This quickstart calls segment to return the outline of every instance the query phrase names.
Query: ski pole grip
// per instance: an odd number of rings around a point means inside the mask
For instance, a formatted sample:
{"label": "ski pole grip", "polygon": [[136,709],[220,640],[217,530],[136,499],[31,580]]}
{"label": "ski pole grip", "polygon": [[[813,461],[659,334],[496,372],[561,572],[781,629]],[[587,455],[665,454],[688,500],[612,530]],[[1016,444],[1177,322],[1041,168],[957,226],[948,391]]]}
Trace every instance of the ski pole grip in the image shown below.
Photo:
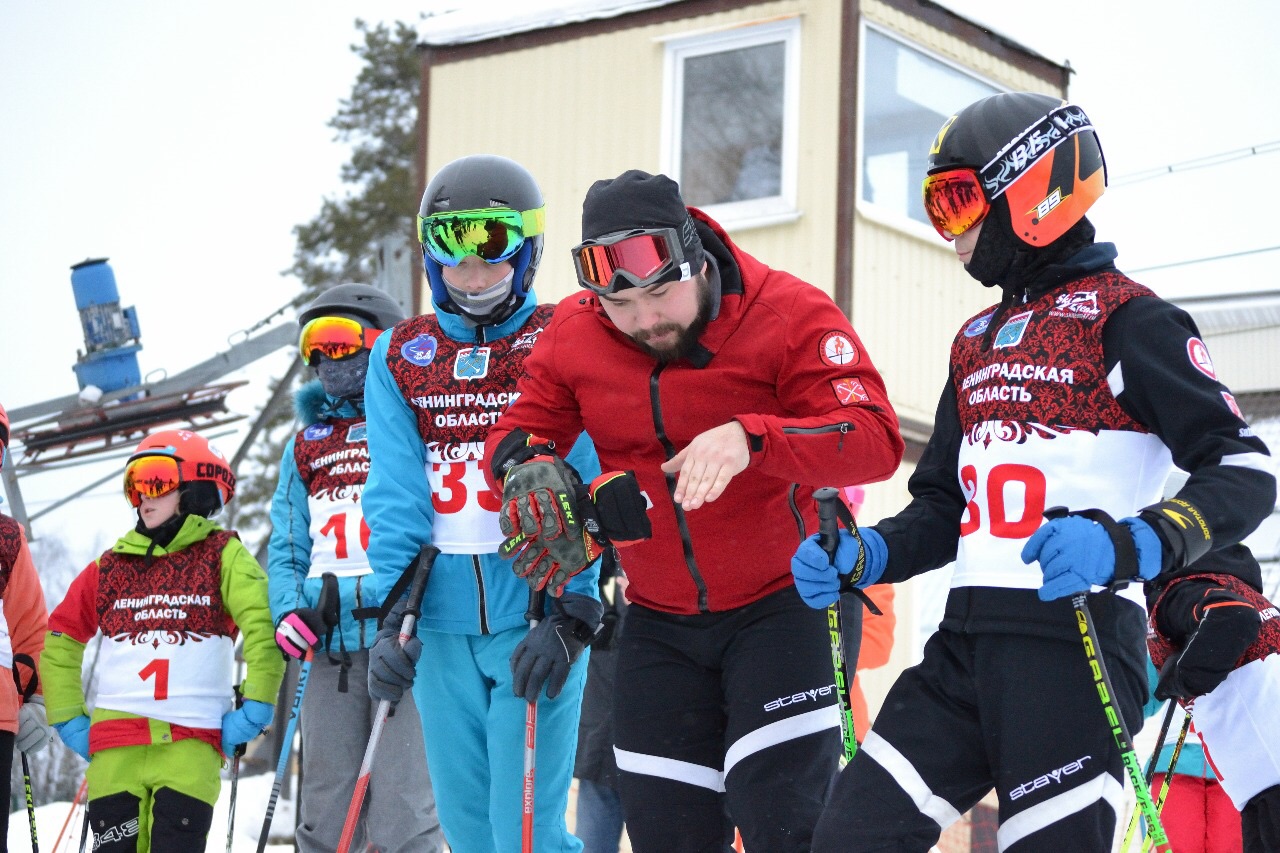
{"label": "ski pole grip", "polygon": [[416,627],[417,618],[427,582],[434,563],[440,552],[437,548],[428,544],[421,547],[416,563],[417,568],[409,591],[407,603],[400,633],[400,641],[402,646],[412,636]]}
{"label": "ski pole grip", "polygon": [[826,552],[833,564],[839,541],[837,508],[841,499],[839,490],[833,487],[823,487],[814,491],[813,496],[817,509],[819,520],[819,545]]}
{"label": "ski pole grip", "polygon": [[545,589],[531,589],[528,608],[525,614],[525,620],[530,624],[531,628],[537,625],[543,619],[544,611]]}
{"label": "ski pole grip", "polygon": [[339,618],[340,597],[337,576],[332,572],[324,572],[322,576],[322,586],[316,609],[319,613],[323,622],[327,627],[332,628],[337,625]]}

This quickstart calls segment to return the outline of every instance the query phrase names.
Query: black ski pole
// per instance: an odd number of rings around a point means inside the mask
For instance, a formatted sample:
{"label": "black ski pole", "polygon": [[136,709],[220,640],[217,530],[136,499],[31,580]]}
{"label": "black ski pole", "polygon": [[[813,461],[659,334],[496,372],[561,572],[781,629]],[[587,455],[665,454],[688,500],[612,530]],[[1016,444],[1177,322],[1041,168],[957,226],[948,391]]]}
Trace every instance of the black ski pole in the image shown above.
{"label": "black ski pole", "polygon": [[[292,745],[300,717],[300,711],[314,656],[314,648],[307,647],[301,663],[294,698],[277,762],[276,773],[260,832],[256,853],[263,853],[267,844],[276,804],[283,784],[292,750]],[[322,590],[316,609],[325,617],[336,607],[339,594],[336,575],[331,572],[322,574]]]}
{"label": "black ski pole", "polygon": [[[391,707],[391,701],[383,699],[377,706],[369,740],[362,761],[352,798],[339,841],[338,853],[347,853],[355,833],[364,799],[370,780],[373,761],[383,728]],[[434,562],[440,551],[432,545],[423,545],[415,562],[415,571],[399,634],[399,642],[402,647],[412,638],[416,630],[417,618],[427,582]]]}
{"label": "black ski pole", "polygon": [[[12,673],[15,685],[24,703],[34,695],[38,685],[38,677],[33,658],[24,654],[16,654],[12,667]],[[25,751],[19,750],[23,775],[25,799],[29,822],[29,830],[33,853],[39,853],[36,818],[32,791],[29,761]],[[25,685],[22,684],[18,669],[20,662],[28,665],[31,669],[32,673]]]}
{"label": "black ski pole", "polygon": [[[841,602],[838,594],[837,600],[828,606],[827,615],[829,639],[840,717],[843,751],[846,762],[853,760],[857,750],[856,734],[853,721],[850,694],[851,681],[845,655],[841,615]],[[841,504],[838,489],[831,487],[822,487],[813,492],[819,518],[819,542],[833,564],[839,541],[839,530],[838,509]],[[861,613],[859,608],[859,624],[860,628]]]}

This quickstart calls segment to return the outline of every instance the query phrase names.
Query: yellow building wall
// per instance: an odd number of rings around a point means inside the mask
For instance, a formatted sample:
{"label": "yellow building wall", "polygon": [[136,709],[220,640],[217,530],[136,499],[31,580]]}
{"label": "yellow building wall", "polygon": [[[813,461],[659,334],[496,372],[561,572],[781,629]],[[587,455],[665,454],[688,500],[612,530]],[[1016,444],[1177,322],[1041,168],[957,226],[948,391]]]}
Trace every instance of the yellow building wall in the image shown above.
{"label": "yellow building wall", "polygon": [[[738,9],[431,67],[427,175],[456,157],[479,152],[506,155],[527,166],[541,186],[547,203],[546,250],[535,287],[542,301],[555,301],[577,290],[568,250],[579,240],[581,201],[591,183],[631,168],[659,171],[664,85],[664,40],[789,16],[800,16],[800,95],[797,206],[800,218],[784,224],[729,231],[742,248],[774,267],[784,269],[833,293],[839,63],[842,6],[832,0],[778,0]],[[876,219],[859,205],[854,225],[853,320],[901,416],[929,424],[946,375],[949,345],[961,321],[1000,297],[968,277],[942,239]],[[1054,91],[1044,81],[877,0],[861,0],[862,16],[932,53],[1011,90]],[[874,715],[898,672],[915,661],[919,600],[925,579],[914,579],[897,590],[895,649],[889,666],[863,674],[864,691]],[[869,486],[859,522],[870,524],[901,509],[909,499],[906,484],[913,466],[907,464],[888,482]]]}

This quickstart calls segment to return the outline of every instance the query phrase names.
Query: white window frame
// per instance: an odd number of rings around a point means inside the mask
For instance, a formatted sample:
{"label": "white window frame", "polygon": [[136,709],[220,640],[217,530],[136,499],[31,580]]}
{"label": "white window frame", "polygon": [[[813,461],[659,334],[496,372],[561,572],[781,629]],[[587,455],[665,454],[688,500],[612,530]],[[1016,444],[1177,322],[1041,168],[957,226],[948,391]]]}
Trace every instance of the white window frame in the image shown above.
{"label": "white window frame", "polygon": [[[865,199],[863,193],[865,181],[864,158],[866,132],[865,93],[867,82],[867,32],[872,31],[951,69],[962,75],[992,87],[998,92],[1011,91],[1008,87],[959,64],[884,26],[863,20],[859,35],[859,90],[858,95],[856,176],[854,189],[857,212],[868,219],[925,240],[936,246],[940,238],[935,229],[904,214],[893,208]],[[919,177],[923,183],[924,174]]]}
{"label": "white window frame", "polygon": [[681,173],[681,143],[683,128],[684,60],[691,58],[779,42],[784,44],[784,68],[780,194],[770,197],[708,205],[701,208],[726,228],[740,229],[766,226],[796,220],[801,215],[796,205],[798,172],[800,47],[800,15],[755,24],[738,25],[722,30],[691,34],[663,39],[665,49],[660,154],[659,159],[661,171],[679,180]]}

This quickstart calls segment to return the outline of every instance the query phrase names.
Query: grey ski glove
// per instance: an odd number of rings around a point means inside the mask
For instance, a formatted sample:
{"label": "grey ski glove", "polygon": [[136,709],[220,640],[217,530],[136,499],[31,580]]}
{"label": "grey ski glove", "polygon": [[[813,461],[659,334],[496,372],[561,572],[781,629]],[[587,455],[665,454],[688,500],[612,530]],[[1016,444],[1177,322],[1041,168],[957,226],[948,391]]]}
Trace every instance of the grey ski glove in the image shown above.
{"label": "grey ski glove", "polygon": [[601,602],[588,596],[566,592],[559,598],[550,599],[551,605],[549,615],[536,625],[515,649],[510,660],[514,693],[529,702],[536,702],[545,684],[547,699],[555,699],[563,689],[571,668],[598,632],[603,611]]}
{"label": "grey ski glove", "polygon": [[54,730],[47,722],[44,699],[37,694],[25,699],[19,710],[19,727],[16,735],[15,744],[20,751],[29,755],[34,754],[44,749],[53,740]]}
{"label": "grey ski glove", "polygon": [[404,615],[405,602],[401,601],[394,606],[387,616],[370,650],[368,674],[368,690],[371,698],[377,701],[399,702],[404,690],[412,687],[422,647],[421,641],[415,636],[409,638],[404,646],[400,645],[399,634]]}

